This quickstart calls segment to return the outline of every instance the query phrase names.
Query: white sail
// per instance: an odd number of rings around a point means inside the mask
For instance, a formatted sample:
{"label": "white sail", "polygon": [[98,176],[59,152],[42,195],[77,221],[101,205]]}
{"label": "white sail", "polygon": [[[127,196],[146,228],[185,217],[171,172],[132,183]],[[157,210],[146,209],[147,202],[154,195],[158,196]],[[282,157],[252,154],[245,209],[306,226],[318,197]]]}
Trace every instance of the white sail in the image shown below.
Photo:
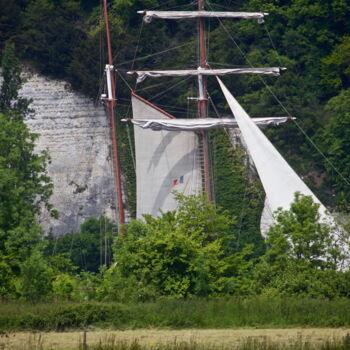
{"label": "white sail", "polygon": [[[270,210],[270,215],[279,208],[289,210],[290,206],[294,199],[295,192],[300,192],[301,194],[311,196],[315,202],[320,205],[319,212],[322,220],[330,224],[334,224],[334,220],[323,205],[285,160],[258,127],[254,124],[252,120],[228,90],[221,80],[217,78],[227,101],[234,115],[246,144],[257,170],[266,194],[266,203]],[[262,228],[266,231],[267,227]],[[265,220],[268,220],[265,215]]]}
{"label": "white sail", "polygon": [[[207,118],[203,119],[199,118],[195,119],[183,119],[178,118],[174,119],[166,119],[162,120],[156,119],[122,119],[123,122],[131,122],[135,125],[143,129],[150,129],[154,131],[166,130],[169,131],[191,131],[208,130],[222,127],[231,128],[237,128],[238,126],[236,120],[233,118]],[[287,121],[293,118],[285,117],[265,117],[263,118],[256,118],[252,119],[254,123],[261,127],[264,127],[270,125],[278,125]]]}
{"label": "white sail", "polygon": [[[137,218],[142,218],[143,214],[159,215],[160,210],[164,212],[176,209],[177,204],[172,193],[174,190],[188,195],[200,192],[202,188],[201,175],[198,150],[198,138],[196,134],[192,132],[172,132],[166,131],[154,132],[149,129],[138,128],[134,128],[135,142],[136,166],[137,188]],[[134,94],[132,95],[133,116],[138,119],[148,119],[169,120],[173,117],[145,100]]]}
{"label": "white sail", "polygon": [[252,68],[242,68],[220,69],[204,69],[200,67],[198,69],[176,70],[167,70],[145,71],[130,71],[126,73],[130,75],[138,74],[137,84],[143,81],[148,77],[156,78],[161,77],[171,77],[194,76],[204,75],[207,76],[219,76],[231,74],[259,74],[266,75],[279,76],[282,70],[283,71],[287,69],[284,67],[274,67]]}
{"label": "white sail", "polygon": [[231,12],[209,11],[138,11],[138,13],[144,15],[144,20],[147,24],[151,22],[152,18],[167,19],[177,19],[200,18],[233,18],[254,19],[258,19],[259,23],[263,23],[264,16],[268,15],[268,13],[258,12]]}

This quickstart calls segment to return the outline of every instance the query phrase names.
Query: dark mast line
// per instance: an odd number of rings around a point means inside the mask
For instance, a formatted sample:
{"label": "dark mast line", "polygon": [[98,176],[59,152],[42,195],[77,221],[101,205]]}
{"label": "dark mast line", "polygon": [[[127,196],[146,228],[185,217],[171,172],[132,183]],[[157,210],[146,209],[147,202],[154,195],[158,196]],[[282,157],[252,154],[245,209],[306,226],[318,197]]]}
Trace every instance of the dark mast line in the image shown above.
{"label": "dark mast line", "polygon": [[114,75],[113,59],[111,45],[108,14],[107,4],[107,0],[103,0],[106,29],[107,44],[108,50],[108,58],[110,64],[106,65],[107,83],[110,76],[110,84],[111,82],[110,91],[111,93],[106,100],[110,124],[111,131],[112,145],[112,152],[113,164],[115,179],[115,186],[117,199],[117,203],[119,215],[119,224],[125,224],[125,219],[124,206],[122,196],[121,173],[120,166],[120,162],[117,139],[117,128],[115,116],[116,96],[116,91]]}
{"label": "dark mast line", "polygon": [[[213,196],[211,183],[210,172],[209,151],[208,138],[208,134],[205,130],[201,132],[202,137],[202,141],[204,164],[204,186],[205,190],[208,200],[213,200]],[[207,90],[207,80],[205,76],[198,75],[198,88],[199,92],[198,101],[198,113],[200,118],[207,118],[208,99]],[[202,69],[208,69],[207,62],[206,54],[205,37],[204,18],[200,17],[198,20],[199,29],[200,67]],[[204,0],[198,0],[198,11],[204,11]]]}

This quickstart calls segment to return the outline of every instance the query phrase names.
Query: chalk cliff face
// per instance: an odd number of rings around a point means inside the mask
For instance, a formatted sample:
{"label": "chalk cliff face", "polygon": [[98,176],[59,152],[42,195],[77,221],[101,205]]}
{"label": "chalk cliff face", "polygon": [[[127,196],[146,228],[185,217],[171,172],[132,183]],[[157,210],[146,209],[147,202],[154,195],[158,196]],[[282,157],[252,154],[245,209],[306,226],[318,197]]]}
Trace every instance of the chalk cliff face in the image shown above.
{"label": "chalk cliff face", "polygon": [[115,219],[115,193],[112,167],[109,126],[105,111],[101,106],[97,107],[88,99],[72,91],[67,83],[46,78],[37,74],[26,73],[27,80],[21,91],[21,96],[33,99],[31,107],[36,112],[25,120],[31,132],[41,134],[37,142],[37,151],[48,150],[52,160],[48,168],[48,172],[54,184],[54,191],[51,202],[60,215],[58,219],[50,218],[45,212],[40,219],[46,233],[51,229],[56,236],[69,232],[77,232],[82,222],[88,217],[96,217],[103,215]]}

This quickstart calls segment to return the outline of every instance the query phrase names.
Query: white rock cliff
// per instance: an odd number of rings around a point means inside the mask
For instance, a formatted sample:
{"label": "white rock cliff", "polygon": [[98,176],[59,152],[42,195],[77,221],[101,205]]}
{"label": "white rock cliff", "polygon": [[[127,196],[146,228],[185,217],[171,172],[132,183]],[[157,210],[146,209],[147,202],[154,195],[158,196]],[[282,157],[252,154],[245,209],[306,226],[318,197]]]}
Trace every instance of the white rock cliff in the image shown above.
{"label": "white rock cliff", "polygon": [[40,135],[37,141],[37,151],[48,150],[51,157],[51,163],[48,167],[48,172],[54,185],[54,191],[51,202],[59,213],[59,219],[53,219],[45,212],[40,219],[45,233],[51,230],[55,235],[59,235],[70,232],[78,232],[81,224],[86,218],[104,215],[115,220],[115,194],[111,155],[110,138],[110,132],[106,114],[102,106],[97,107],[88,99],[79,94],[72,91],[67,83],[47,78],[34,73],[32,74],[26,73],[27,80],[21,91],[21,96],[33,99],[31,107],[36,112],[25,120],[31,131]]}

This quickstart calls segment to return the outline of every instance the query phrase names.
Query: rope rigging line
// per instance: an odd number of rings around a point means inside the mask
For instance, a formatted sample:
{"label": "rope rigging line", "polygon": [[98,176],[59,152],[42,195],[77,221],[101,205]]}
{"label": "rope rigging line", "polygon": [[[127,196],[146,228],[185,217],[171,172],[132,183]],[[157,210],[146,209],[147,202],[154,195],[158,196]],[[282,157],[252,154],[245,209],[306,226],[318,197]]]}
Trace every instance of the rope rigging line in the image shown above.
{"label": "rope rigging line", "polygon": [[214,103],[214,102],[211,97],[211,96],[207,90],[208,99],[213,108],[214,111],[217,117],[220,118],[220,115],[215,104]]}
{"label": "rope rigging line", "polygon": [[[134,170],[136,173],[136,164],[134,152],[132,145],[131,135],[130,134],[129,125],[127,124],[126,126],[128,142],[129,149],[131,156]],[[142,21],[139,32],[138,39],[134,54],[133,60],[132,60],[126,63],[131,63],[131,69],[132,71],[135,63],[137,53],[139,48],[142,31],[144,22]],[[134,91],[130,85],[118,69],[115,71],[117,72],[119,76],[129,89],[130,91]],[[130,110],[131,106],[131,99],[130,101],[127,108],[126,115],[129,115]],[[116,67],[117,67],[123,64],[124,63],[116,65]],[[136,82],[135,84],[135,89],[136,87]],[[105,260],[106,262],[106,257]]]}
{"label": "rope rigging line", "polygon": [[[186,114],[188,111],[187,107],[185,108],[168,105],[160,104],[162,103],[157,103],[157,106],[167,110],[169,112],[173,111],[176,112]],[[118,105],[121,106],[127,107],[131,104],[127,103],[120,103],[119,101]],[[218,114],[209,112],[210,115],[214,116],[218,116]],[[128,101],[129,102],[131,100],[121,98],[120,100]],[[190,112],[194,112],[194,110],[190,108]]]}
{"label": "rope rigging line", "polygon": [[168,81],[163,81],[163,82],[155,84],[152,85],[144,88],[134,90],[136,91],[134,92],[141,92],[152,89],[153,88],[158,87],[156,88],[166,85],[166,86],[168,85]]}
{"label": "rope rigging line", "polygon": [[[340,172],[328,158],[307,134],[305,131],[295,119],[292,119],[294,123],[301,132],[317,151],[327,162],[346,184],[350,186],[350,183]],[[223,23],[221,19],[217,18],[226,33],[233,42],[243,57],[252,69],[253,68],[252,64],[231,34]],[[287,114],[290,118],[292,115],[285,106],[276,95],[268,84],[262,76],[258,75],[259,78],[280,106]]]}
{"label": "rope rigging line", "polygon": [[150,101],[160,96],[173,89],[177,86],[187,81],[191,78],[193,77],[190,76],[184,79],[181,79],[180,81],[175,84],[171,86],[167,89],[156,95],[148,99]]}
{"label": "rope rigging line", "polygon": [[144,22],[145,21],[142,21],[139,32],[137,44],[135,50],[134,55],[131,66],[131,70],[133,70],[135,62],[135,61],[139,47],[140,43],[141,36],[143,28]]}
{"label": "rope rigging line", "polygon": [[106,225],[106,219],[104,216],[104,240],[105,248],[104,246],[105,250],[105,264],[107,267],[107,260],[108,244],[107,234]]}
{"label": "rope rigging line", "polygon": [[52,249],[51,255],[53,256],[56,255],[56,251],[58,242],[58,236],[57,234],[54,238],[54,245]]}
{"label": "rope rigging line", "polygon": [[132,87],[130,85],[127,81],[123,76],[119,70],[116,70],[116,72],[117,72],[119,76],[123,81],[129,89],[131,91],[133,91]]}
{"label": "rope rigging line", "polygon": [[264,25],[263,26],[269,38],[271,44],[277,56],[277,58],[281,67],[283,66],[283,65],[281,61],[280,56],[274,43],[272,39],[272,37],[269,30],[268,29],[268,28],[266,24]]}
{"label": "rope rigging line", "polygon": [[215,62],[208,61],[210,62],[206,62],[210,65],[213,64],[213,65],[217,65],[226,67],[235,68],[245,68],[244,66],[240,65],[229,64],[225,63]]}
{"label": "rope rigging line", "polygon": [[148,56],[143,56],[139,58],[135,58],[135,59],[122,62],[115,65],[115,67],[119,67],[120,66],[138,61],[144,60],[151,57],[157,56],[170,51],[175,50],[182,47],[192,45],[194,41],[191,41],[184,44],[179,45],[174,47],[151,54],[147,55]]}
{"label": "rope rigging line", "polygon": [[[104,84],[105,74],[103,67],[104,55],[104,50],[102,36],[102,30],[100,30],[99,33],[99,82],[99,86],[96,98],[95,99],[94,104],[97,105],[99,104],[101,95],[104,88]],[[102,3],[100,3],[100,12],[99,24],[101,25],[103,17],[103,12]]]}
{"label": "rope rigging line", "polygon": [[[197,3],[197,1],[193,1],[188,4],[186,5],[180,5],[169,8],[166,10],[170,10],[178,8],[186,8],[191,6]],[[164,6],[174,1],[172,0],[170,0],[166,2],[161,4],[161,5],[150,8],[150,10],[154,10],[159,9],[159,8]]]}
{"label": "rope rigging line", "polygon": [[228,5],[228,6],[218,5],[220,4],[214,4],[212,3],[208,0],[207,1],[208,5],[212,7],[212,8],[215,7],[220,9],[229,10],[227,11],[232,11],[232,8],[230,7],[228,7],[233,3],[237,4],[235,5],[240,5],[240,3],[236,1],[230,1]]}
{"label": "rope rigging line", "polygon": [[133,168],[136,174],[136,161],[134,153],[134,150],[132,144],[131,135],[130,130],[128,122],[126,126],[126,127],[128,139],[129,146],[132,159],[133,167]]}
{"label": "rope rigging line", "polygon": [[100,235],[99,237],[100,239],[100,265],[101,267],[103,263],[102,256],[102,218],[100,217],[99,221],[100,233],[99,231]]}

